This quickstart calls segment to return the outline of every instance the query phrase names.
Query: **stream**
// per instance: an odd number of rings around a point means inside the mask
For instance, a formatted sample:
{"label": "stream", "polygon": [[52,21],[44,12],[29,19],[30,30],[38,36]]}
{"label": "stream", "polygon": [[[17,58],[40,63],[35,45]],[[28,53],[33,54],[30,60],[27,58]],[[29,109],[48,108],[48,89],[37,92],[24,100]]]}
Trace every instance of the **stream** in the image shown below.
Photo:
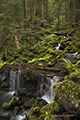
{"label": "stream", "polygon": [[[4,91],[0,91],[0,120],[23,120],[25,119],[25,115],[28,114],[29,110],[29,109],[26,110],[21,113],[21,111],[18,115],[14,116],[13,116],[12,112],[14,111],[12,110],[4,110],[3,107],[3,103],[5,102],[9,102],[11,98],[16,91],[21,88],[24,88],[24,84],[23,81],[24,81],[21,75],[21,71],[20,70],[16,71],[12,71],[11,69],[10,74],[10,78],[9,82],[10,80],[10,85],[9,92]],[[40,78],[38,81],[37,92],[39,92],[39,97],[40,97],[48,103],[51,103],[52,102],[54,97],[53,84],[55,84],[62,78],[59,76],[53,76],[52,78],[48,76],[46,76],[44,80],[44,78]]]}
{"label": "stream", "polygon": [[[9,79],[8,82],[9,80],[9,85],[10,85],[8,93],[7,91],[0,91],[0,120],[25,120],[25,115],[28,114],[29,110],[30,109],[25,109],[22,113],[22,111],[20,112],[16,115],[15,116],[12,114],[13,110],[4,110],[3,107],[3,103],[5,102],[9,102],[14,93],[18,90],[22,88],[25,88],[26,86],[24,82],[24,80],[21,74],[22,71],[20,69],[16,71],[10,70],[9,76],[8,78],[7,74],[3,74],[2,81],[2,83],[5,79],[7,75],[7,79]],[[63,76],[62,78],[61,75],[56,75],[54,72],[54,74],[51,78],[50,75],[46,75],[44,79],[44,77],[40,77],[40,79],[38,81],[37,88],[36,92],[39,93],[39,97],[48,103],[51,103],[53,100],[55,95],[53,89],[53,85],[63,80]],[[66,56],[67,58],[75,60],[76,55],[77,57],[78,51],[74,52],[76,53],[66,53]],[[57,50],[60,48],[61,44],[60,42],[54,49]],[[65,36],[64,37],[64,38],[68,36],[69,35]],[[33,87],[34,89],[34,86]]]}

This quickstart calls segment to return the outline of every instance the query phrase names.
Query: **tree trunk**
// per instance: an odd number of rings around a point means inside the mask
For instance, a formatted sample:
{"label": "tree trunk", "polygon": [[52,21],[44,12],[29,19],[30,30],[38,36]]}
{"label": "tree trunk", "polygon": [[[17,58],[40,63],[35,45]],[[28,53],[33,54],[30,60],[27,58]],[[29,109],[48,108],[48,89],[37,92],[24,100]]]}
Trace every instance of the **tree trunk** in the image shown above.
{"label": "tree trunk", "polygon": [[18,50],[19,47],[19,42],[16,34],[15,37],[15,43]]}
{"label": "tree trunk", "polygon": [[46,20],[48,20],[48,0],[46,0]]}
{"label": "tree trunk", "polygon": [[58,1],[58,33],[59,31],[59,0]]}
{"label": "tree trunk", "polygon": [[23,0],[22,3],[22,28],[25,29],[25,24],[24,26],[25,22],[24,23],[25,15],[25,0]]}
{"label": "tree trunk", "polygon": [[36,16],[36,0],[34,2],[34,16]]}
{"label": "tree trunk", "polygon": [[28,16],[27,9],[28,9],[27,6],[27,0],[25,1],[25,5],[26,13],[25,11],[26,17]]}
{"label": "tree trunk", "polygon": [[74,32],[76,29],[76,1],[74,0]]}
{"label": "tree trunk", "polygon": [[70,11],[70,23],[72,27],[72,17],[73,11],[72,13],[73,7],[73,3],[74,2],[70,1],[70,7],[69,5]]}
{"label": "tree trunk", "polygon": [[0,14],[1,12],[1,0],[0,1]]}
{"label": "tree trunk", "polygon": [[65,20],[67,23],[67,13],[66,4],[66,0],[65,1]]}
{"label": "tree trunk", "polygon": [[44,19],[44,0],[42,0],[42,19]]}

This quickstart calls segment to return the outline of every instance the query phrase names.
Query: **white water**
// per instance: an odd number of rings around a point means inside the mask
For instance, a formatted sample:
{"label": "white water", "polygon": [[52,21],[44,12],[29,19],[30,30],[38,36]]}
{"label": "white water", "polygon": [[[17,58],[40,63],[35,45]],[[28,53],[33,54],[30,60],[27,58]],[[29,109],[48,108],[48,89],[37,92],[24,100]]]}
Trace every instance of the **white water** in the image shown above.
{"label": "white water", "polygon": [[79,52],[78,51],[74,53],[66,53],[66,56],[69,58],[73,58],[71,57],[76,58]]}
{"label": "white water", "polygon": [[20,88],[24,87],[23,82],[23,80],[21,76],[21,70],[18,70],[18,72],[16,71],[12,71],[11,69],[10,74],[10,91],[15,91],[19,89]]}
{"label": "white water", "polygon": [[11,120],[25,120],[25,114],[24,116],[18,115],[14,116],[16,117],[11,118]]}
{"label": "white water", "polygon": [[[50,77],[46,77],[45,81],[44,79],[41,79],[39,82],[39,84],[38,89],[41,95],[42,99],[46,100],[49,104],[50,103],[53,101],[54,96],[53,85],[57,83],[60,79],[58,76],[55,76],[51,79]],[[40,86],[40,87],[39,88],[39,86]]]}
{"label": "white water", "polygon": [[59,49],[61,45],[61,43],[59,43],[58,46],[55,47],[55,51]]}

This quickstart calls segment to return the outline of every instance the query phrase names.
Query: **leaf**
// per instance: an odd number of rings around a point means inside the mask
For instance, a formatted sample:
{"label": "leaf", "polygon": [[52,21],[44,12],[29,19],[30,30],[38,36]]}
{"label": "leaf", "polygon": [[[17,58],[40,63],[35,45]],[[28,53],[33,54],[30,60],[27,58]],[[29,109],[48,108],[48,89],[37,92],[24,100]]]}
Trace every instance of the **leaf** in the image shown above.
{"label": "leaf", "polygon": [[74,67],[76,66],[80,63],[80,59],[74,66]]}

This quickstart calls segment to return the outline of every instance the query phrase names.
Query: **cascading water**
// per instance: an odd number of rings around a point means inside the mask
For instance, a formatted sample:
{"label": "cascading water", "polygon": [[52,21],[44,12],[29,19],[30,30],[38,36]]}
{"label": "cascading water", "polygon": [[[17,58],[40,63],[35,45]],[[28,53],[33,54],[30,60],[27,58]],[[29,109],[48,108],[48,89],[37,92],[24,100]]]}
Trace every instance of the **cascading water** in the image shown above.
{"label": "cascading water", "polygon": [[71,57],[76,58],[79,52],[77,51],[74,53],[66,53],[66,57],[70,59],[71,59],[73,58]]}
{"label": "cascading water", "polygon": [[15,91],[15,86],[16,76],[16,72],[11,70],[10,73],[10,89],[11,91]]}
{"label": "cascading water", "polygon": [[[56,76],[55,76],[51,79],[50,77],[46,77],[46,79],[45,80],[41,79],[39,83],[38,89],[41,95],[42,99],[46,100],[48,103],[52,102],[54,97],[53,85],[57,83],[60,79],[60,77]],[[39,86],[40,86],[40,87],[39,88]]]}
{"label": "cascading water", "polygon": [[59,43],[58,46],[55,47],[55,51],[59,49],[61,45],[61,43]]}
{"label": "cascading water", "polygon": [[23,82],[23,80],[21,76],[21,70],[18,70],[18,72],[16,71],[12,71],[11,69],[10,74],[10,91],[15,91],[19,89],[20,88],[24,87]]}

